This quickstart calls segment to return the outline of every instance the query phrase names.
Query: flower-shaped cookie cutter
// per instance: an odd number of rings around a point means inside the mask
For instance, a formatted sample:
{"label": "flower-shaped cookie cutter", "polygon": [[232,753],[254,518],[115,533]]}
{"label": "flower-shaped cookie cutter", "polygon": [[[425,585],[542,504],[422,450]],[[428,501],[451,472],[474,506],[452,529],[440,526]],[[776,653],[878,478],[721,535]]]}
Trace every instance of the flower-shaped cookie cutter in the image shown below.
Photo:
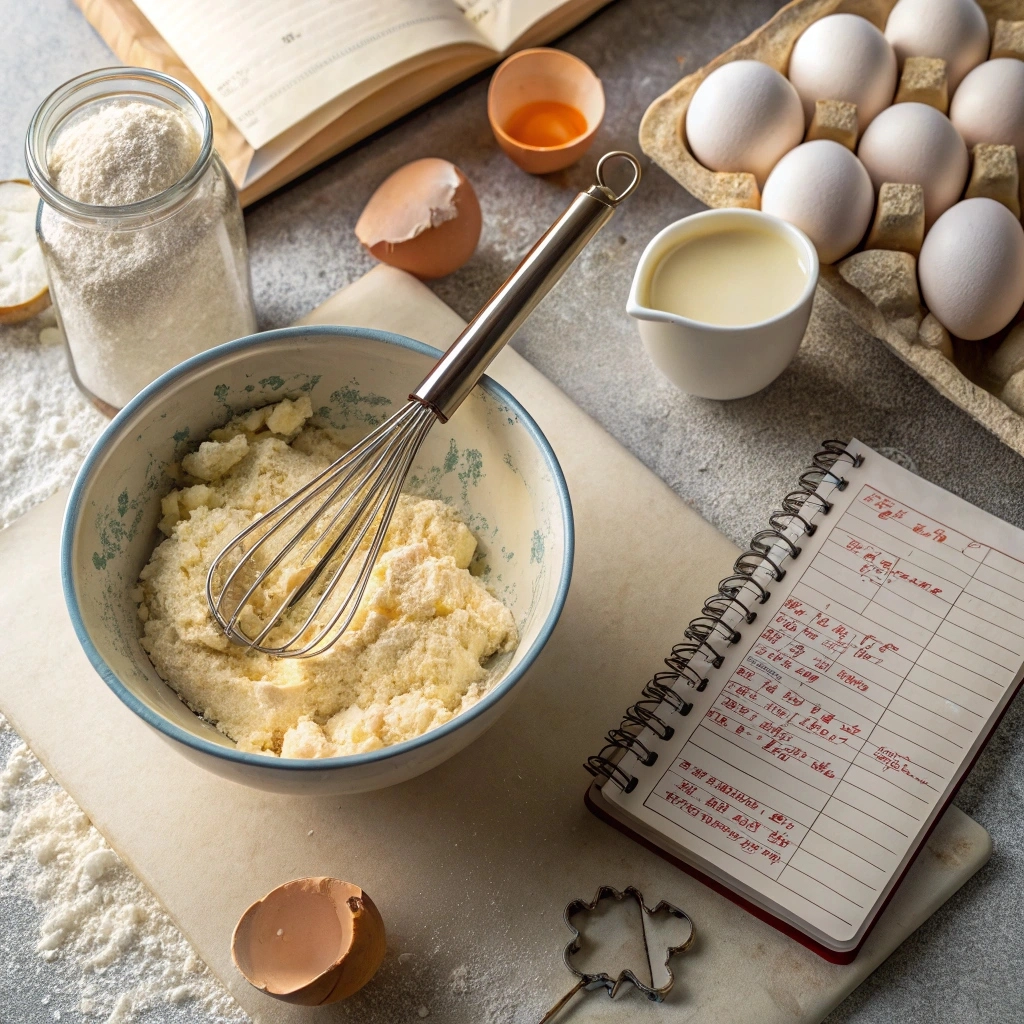
{"label": "flower-shaped cookie cutter", "polygon": [[[620,891],[610,886],[600,886],[593,900],[575,899],[566,906],[563,916],[566,925],[574,935],[563,949],[563,961],[566,967],[577,979],[576,984],[540,1019],[539,1024],[547,1024],[580,990],[591,991],[604,988],[611,999],[615,997],[624,983],[630,983],[652,1001],[661,1002],[673,988],[675,977],[669,963],[672,959],[692,946],[696,934],[692,920],[684,911],[663,899],[653,909],[648,907],[641,892],[632,885]],[[652,985],[645,984],[629,969],[624,969],[614,978],[604,972],[587,973],[580,970],[573,964],[573,957],[581,950],[580,931],[572,922],[577,914],[594,911],[604,899],[621,900],[632,898],[640,908],[642,915],[653,918],[662,913],[687,921],[689,932],[682,944],[667,947],[662,965],[668,980],[659,987],[653,987],[654,967],[648,942],[646,928],[643,929],[644,950]]]}

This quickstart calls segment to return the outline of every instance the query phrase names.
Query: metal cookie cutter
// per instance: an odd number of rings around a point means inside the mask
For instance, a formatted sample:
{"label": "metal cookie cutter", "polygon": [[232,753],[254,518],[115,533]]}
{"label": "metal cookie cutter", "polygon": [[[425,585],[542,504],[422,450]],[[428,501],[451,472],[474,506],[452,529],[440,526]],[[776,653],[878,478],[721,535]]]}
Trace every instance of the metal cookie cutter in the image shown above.
{"label": "metal cookie cutter", "polygon": [[[591,991],[604,988],[610,998],[614,998],[624,983],[629,982],[652,1001],[661,1002],[673,988],[675,978],[669,965],[672,958],[690,948],[695,938],[694,923],[683,910],[663,900],[652,909],[647,906],[641,892],[631,885],[621,891],[609,886],[601,886],[591,902],[575,899],[566,906],[563,916],[566,925],[574,935],[562,951],[565,967],[578,979],[575,985],[546,1012],[537,1024],[545,1024],[553,1019],[580,990]],[[687,921],[690,933],[682,944],[666,948],[663,964],[668,979],[661,987],[652,987],[639,980],[631,970],[622,970],[615,979],[603,972],[591,974],[581,972],[571,960],[581,950],[580,931],[573,923],[573,919],[578,913],[594,911],[602,900],[610,898],[619,901],[630,897],[637,903],[643,915],[652,918],[662,913]],[[653,963],[647,937],[647,929],[643,928],[644,949],[652,984],[654,980]]]}

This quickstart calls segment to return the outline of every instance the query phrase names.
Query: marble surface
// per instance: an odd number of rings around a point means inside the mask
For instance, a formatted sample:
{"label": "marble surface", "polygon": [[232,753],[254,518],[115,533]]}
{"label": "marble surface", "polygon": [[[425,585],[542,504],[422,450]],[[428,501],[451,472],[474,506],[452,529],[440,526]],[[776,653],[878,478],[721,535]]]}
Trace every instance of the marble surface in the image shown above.
{"label": "marble surface", "polygon": [[[650,167],[640,188],[536,312],[514,346],[723,532],[739,543],[760,527],[822,438],[857,436],[996,515],[1024,527],[1024,462],[935,392],[876,341],[852,325],[832,299],[819,294],[808,340],[795,362],[770,388],[746,400],[721,404],[683,396],[656,373],[623,309],[633,268],[646,241],[666,223],[699,209],[699,204],[658,169]],[[444,156],[457,162],[476,186],[486,218],[481,245],[468,266],[431,286],[459,313],[469,317],[576,192],[590,183],[596,156],[605,149],[636,148],[636,129],[645,106],[685,71],[693,70],[767,19],[781,3],[764,0],[618,0],[559,43],[591,64],[604,81],[609,111],[591,154],[566,172],[543,178],[528,177],[508,162],[493,143],[485,116],[486,76],[468,83],[246,212],[259,326],[270,329],[292,321],[373,265],[351,233],[359,211],[379,181],[402,163],[421,156]],[[1024,746],[1017,737],[1024,719],[1024,704],[1016,703],[966,781],[956,802],[991,832],[996,852],[985,868],[829,1018],[829,1024],[875,1024],[936,1018],[948,1022],[1017,1020],[1024,1009],[1023,939],[1018,924],[1024,911]],[[38,101],[68,77],[114,61],[69,0],[0,1],[0,177],[23,176],[22,133]],[[29,906],[0,894],[5,950],[30,951],[35,927]],[[11,985],[0,991],[0,1020],[31,1022],[54,1019]],[[171,1008],[146,1020],[203,1021],[189,1009]],[[0,344],[25,344],[26,333],[0,328]]]}

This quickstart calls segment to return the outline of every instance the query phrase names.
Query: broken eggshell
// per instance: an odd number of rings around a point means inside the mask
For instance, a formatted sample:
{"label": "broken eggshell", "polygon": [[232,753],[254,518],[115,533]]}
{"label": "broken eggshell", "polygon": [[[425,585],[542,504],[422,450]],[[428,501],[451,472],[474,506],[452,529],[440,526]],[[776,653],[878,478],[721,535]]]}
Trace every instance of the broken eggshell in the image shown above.
{"label": "broken eggshell", "polygon": [[337,1002],[354,994],[374,976],[386,952],[384,920],[370,898],[356,885],[328,877],[312,877],[293,880],[273,889],[264,898],[252,904],[241,917],[232,936],[231,951],[236,966],[250,984],[276,998],[299,1005],[314,1006]]}
{"label": "broken eggshell", "polygon": [[458,167],[448,161],[437,158],[424,158],[405,165],[390,175],[371,196],[355,226],[355,233],[360,242],[379,260],[425,279],[442,277],[458,269],[472,256],[480,237],[482,222],[480,206],[472,185]]}
{"label": "broken eggshell", "polygon": [[17,324],[35,316],[50,305],[46,268],[41,250],[37,244],[35,226],[39,197],[29,182],[22,179],[0,181],[0,324]]}

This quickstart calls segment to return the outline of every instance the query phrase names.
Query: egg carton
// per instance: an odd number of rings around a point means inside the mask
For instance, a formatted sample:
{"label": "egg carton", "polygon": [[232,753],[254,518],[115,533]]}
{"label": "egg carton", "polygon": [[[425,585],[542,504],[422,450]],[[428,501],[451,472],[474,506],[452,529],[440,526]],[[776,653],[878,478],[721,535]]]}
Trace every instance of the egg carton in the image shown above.
{"label": "egg carton", "polygon": [[[996,373],[1001,364],[1016,363],[1016,348],[1024,361],[1024,327],[1020,312],[1011,324],[993,338],[977,341],[953,339],[920,302],[914,252],[899,251],[899,223],[885,227],[877,217],[864,247],[832,266],[822,266],[819,284],[845,307],[852,317],[939,391],[1019,454],[1024,455],[1024,373],[1017,373],[1006,386]],[[712,71],[733,60],[760,60],[786,75],[793,44],[810,24],[832,13],[859,14],[882,30],[897,0],[792,0],[765,24],[700,69],[682,79],[649,106],[640,124],[639,141],[644,153],[709,208],[760,208],[760,191],[753,173],[712,171],[700,164],[687,147],[684,128],[686,111],[697,88]],[[1022,35],[1021,26],[997,23],[1024,22],[1024,0],[978,0],[993,33],[993,56],[1003,37]],[[967,194],[991,195],[1013,208],[1013,198],[1000,193],[1001,182],[985,181],[984,169],[976,158]],[[817,113],[833,114],[835,134],[829,135],[827,125],[816,126],[812,137],[832,137],[853,149],[853,139],[843,137],[843,104],[831,104],[831,111],[818,104]],[[900,83],[900,92],[911,85],[906,69]],[[885,247],[873,248],[881,228]],[[916,67],[927,80],[927,60]],[[930,101],[945,112],[940,95]],[[929,103],[927,95],[913,95],[914,99]],[[927,89],[929,82],[918,80],[917,87]],[[1011,333],[1013,337],[996,352]],[[903,248],[915,249],[913,242]]]}

